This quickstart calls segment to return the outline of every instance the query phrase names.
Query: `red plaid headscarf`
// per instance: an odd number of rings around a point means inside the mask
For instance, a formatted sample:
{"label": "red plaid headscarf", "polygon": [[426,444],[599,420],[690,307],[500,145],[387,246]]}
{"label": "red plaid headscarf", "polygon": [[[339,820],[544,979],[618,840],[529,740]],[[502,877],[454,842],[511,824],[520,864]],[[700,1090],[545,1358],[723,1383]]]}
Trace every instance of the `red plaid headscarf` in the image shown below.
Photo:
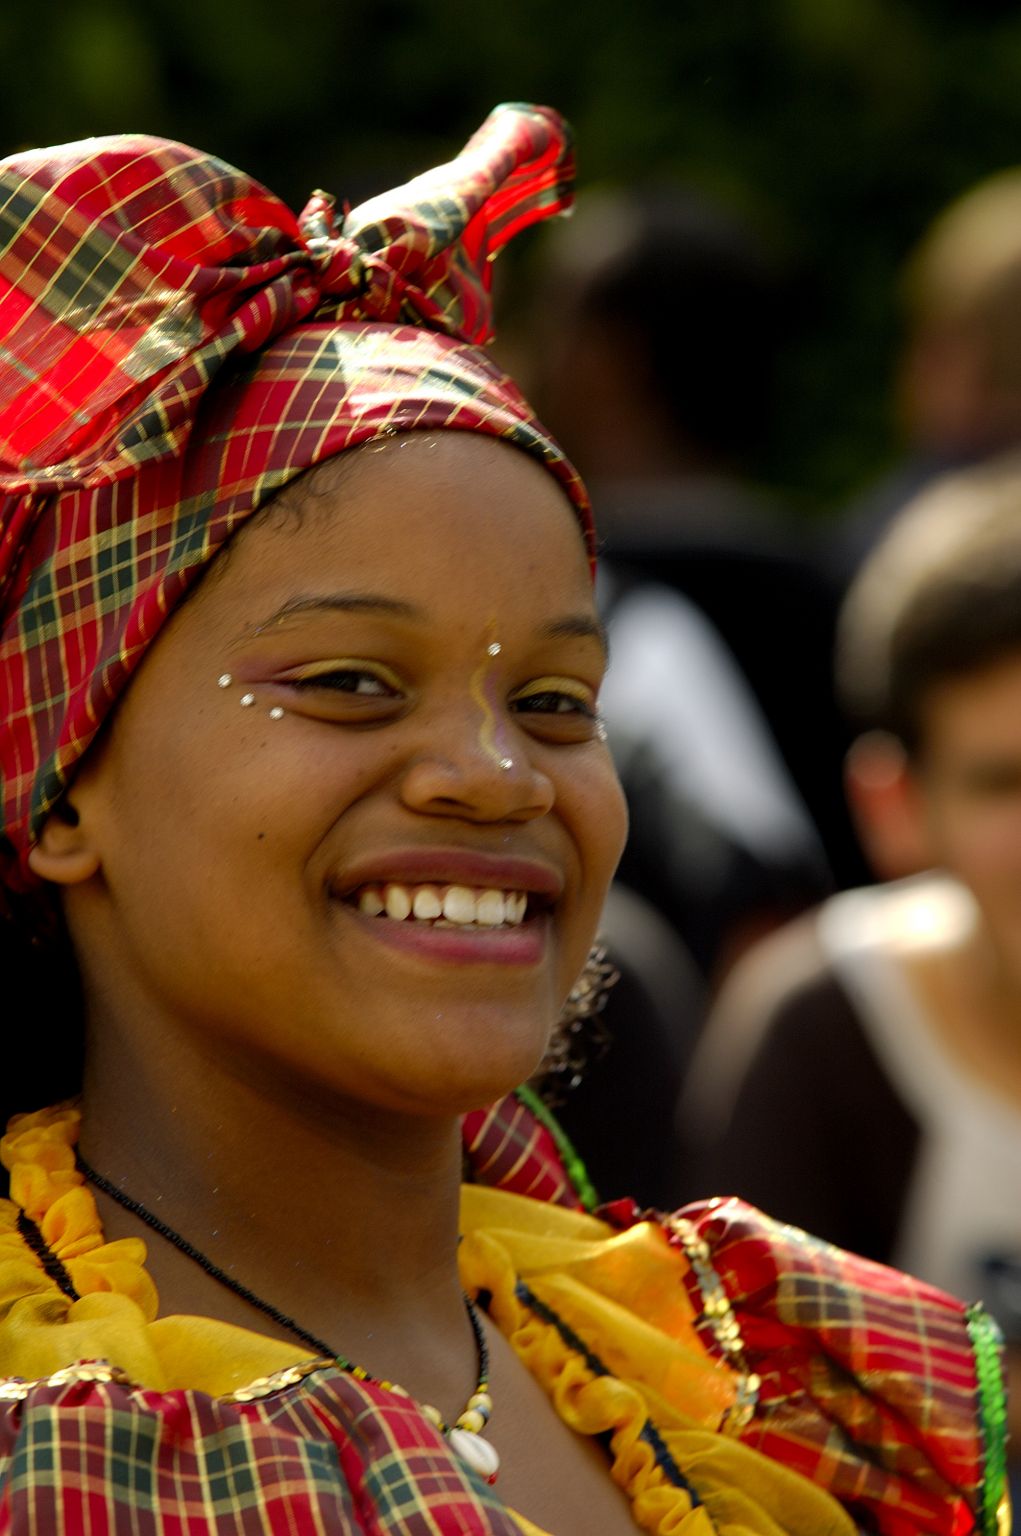
{"label": "red plaid headscarf", "polygon": [[570,205],[573,161],[566,125],[550,109],[515,105],[498,107],[455,160],[355,209],[335,228],[330,199],[316,193],[299,219],[266,189],[221,161],[178,144],[140,136],[99,139],[0,161],[0,765],[3,811],[0,875],[11,887],[32,884],[26,852],[165,619],[237,527],[280,488],[312,465],[379,435],[414,429],[462,429],[493,434],[537,456],[559,480],[575,507],[591,551],[592,531],[586,494],[575,472],[512,383],[478,347],[490,338],[489,262],[515,232]]}

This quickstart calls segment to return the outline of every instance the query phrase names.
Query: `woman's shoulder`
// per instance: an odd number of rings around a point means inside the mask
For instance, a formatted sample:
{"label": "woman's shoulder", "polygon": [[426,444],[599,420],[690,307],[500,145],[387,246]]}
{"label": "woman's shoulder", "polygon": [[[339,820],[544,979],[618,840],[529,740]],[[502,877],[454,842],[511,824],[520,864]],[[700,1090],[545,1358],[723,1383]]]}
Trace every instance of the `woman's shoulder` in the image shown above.
{"label": "woman's shoulder", "polygon": [[683,1209],[679,1237],[692,1259],[692,1281],[702,1293],[702,1317],[713,1317],[726,1303],[733,1314],[732,1350],[757,1382],[755,1406],[740,1439],[825,1485],[865,1528],[886,1531],[944,1532],[952,1509],[956,1529],[990,1534],[1007,1530],[1006,1433],[1002,1338],[981,1306],[969,1306],[921,1281],[850,1253],[767,1216],[737,1199],[713,1199]]}
{"label": "woman's shoulder", "polygon": [[[729,1471],[743,1483],[756,1469],[734,1464],[742,1451],[757,1451],[780,1471],[795,1472],[838,1501],[862,1527],[885,1533],[946,1533],[949,1510],[957,1530],[993,1536],[1005,1494],[1005,1429],[1001,1342],[986,1314],[902,1273],[843,1251],[733,1199],[698,1202],[670,1216],[641,1211],[629,1202],[615,1202],[591,1215],[547,1208],[503,1191],[468,1190],[465,1196],[465,1259],[470,1283],[485,1283],[521,1340],[577,1391],[612,1360],[614,1379],[638,1387],[666,1448],[689,1476],[692,1434],[709,1434],[699,1451],[702,1476],[734,1447]],[[774,1474],[763,1474],[762,1487],[777,1487]]]}
{"label": "woman's shoulder", "polygon": [[155,1391],[193,1388],[224,1394],[297,1363],[309,1351],[216,1320],[196,1317],[159,1317],[159,1295],[146,1267],[147,1245],[140,1237],[107,1241],[93,1196],[76,1164],[75,1150],[81,1118],[75,1102],[13,1117],[0,1144],[0,1156],[9,1174],[10,1200],[0,1200],[0,1376],[25,1381],[46,1380],[81,1361],[113,1360],[129,1380]]}

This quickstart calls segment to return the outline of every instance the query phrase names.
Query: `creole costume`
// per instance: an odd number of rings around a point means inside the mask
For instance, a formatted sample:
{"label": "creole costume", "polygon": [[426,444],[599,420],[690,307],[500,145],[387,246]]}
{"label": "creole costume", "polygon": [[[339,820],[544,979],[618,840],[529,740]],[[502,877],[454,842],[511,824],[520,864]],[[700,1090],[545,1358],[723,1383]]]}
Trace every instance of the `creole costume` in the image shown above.
{"label": "creole costume", "polygon": [[[566,490],[592,552],[588,506],[578,478],[510,381],[478,347],[489,338],[488,262],[518,229],[569,204],[572,162],[564,126],[547,109],[508,107],[495,112],[456,161],[342,217],[317,193],[300,219],[242,173],[183,146],[132,136],[16,156],[0,165],[0,731],[4,883],[22,895],[33,886],[26,853],[164,621],[243,521],[303,470],[365,440],[408,429],[485,431],[537,456]],[[834,1250],[729,1200],[660,1218],[621,1203],[596,1211],[578,1162],[528,1094],[466,1117],[461,1274],[571,1427],[603,1442],[610,1476],[629,1493],[636,1527],[681,1536],[915,1536],[1005,1532],[1003,1395],[997,1339],[984,1314],[901,1275]],[[139,1238],[107,1243],[76,1155],[77,1111],[26,1105],[2,1142],[12,1198],[0,1204],[0,1533],[207,1532],[535,1533],[453,1449],[428,1414],[404,1393],[294,1345],[205,1318],[162,1316]]]}

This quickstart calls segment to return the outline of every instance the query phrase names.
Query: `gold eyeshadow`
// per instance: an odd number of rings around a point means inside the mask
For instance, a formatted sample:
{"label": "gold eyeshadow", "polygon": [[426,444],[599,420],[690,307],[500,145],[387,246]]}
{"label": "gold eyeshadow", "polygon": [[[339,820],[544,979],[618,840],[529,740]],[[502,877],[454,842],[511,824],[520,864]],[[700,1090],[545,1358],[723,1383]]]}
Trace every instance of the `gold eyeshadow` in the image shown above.
{"label": "gold eyeshadow", "polygon": [[401,691],[404,685],[396,673],[384,663],[355,657],[339,657],[291,669],[279,679],[282,683],[312,685],[321,680],[325,680],[339,673],[364,673],[372,676],[396,691]]}
{"label": "gold eyeshadow", "polygon": [[548,693],[558,693],[566,695],[574,699],[585,708],[591,711],[595,710],[595,691],[577,680],[558,676],[549,676],[532,680],[523,688],[514,693],[513,698],[518,701]]}

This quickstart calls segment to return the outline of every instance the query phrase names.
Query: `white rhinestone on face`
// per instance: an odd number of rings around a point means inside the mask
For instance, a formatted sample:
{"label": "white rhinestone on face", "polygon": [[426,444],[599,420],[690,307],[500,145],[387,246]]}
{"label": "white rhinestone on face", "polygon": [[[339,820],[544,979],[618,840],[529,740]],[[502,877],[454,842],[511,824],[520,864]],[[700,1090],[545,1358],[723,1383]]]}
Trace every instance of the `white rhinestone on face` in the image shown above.
{"label": "white rhinestone on face", "polygon": [[221,689],[225,689],[231,686],[233,679],[231,673],[222,673],[217,680],[217,684]]}
{"label": "white rhinestone on face", "polygon": [[255,702],[255,695],[250,692],[243,695],[240,700],[241,707],[251,707]]}
{"label": "white rhinestone on face", "polygon": [[499,766],[502,771],[510,771],[514,766],[513,761],[514,760],[508,757],[500,758]]}
{"label": "white rhinestone on face", "polygon": [[498,642],[492,642],[487,647],[487,654],[492,657],[498,656],[502,650],[502,645]]}
{"label": "white rhinestone on face", "polygon": [[279,706],[275,706],[269,710],[269,717],[273,720],[279,720],[283,718],[285,713],[284,709]]}

